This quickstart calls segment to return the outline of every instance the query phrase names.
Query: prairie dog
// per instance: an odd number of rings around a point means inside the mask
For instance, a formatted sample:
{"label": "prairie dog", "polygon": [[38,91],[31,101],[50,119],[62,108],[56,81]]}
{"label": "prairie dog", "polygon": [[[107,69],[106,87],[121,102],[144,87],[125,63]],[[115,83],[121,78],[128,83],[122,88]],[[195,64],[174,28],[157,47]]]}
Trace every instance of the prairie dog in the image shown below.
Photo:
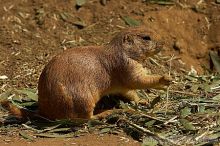
{"label": "prairie dog", "polygon": [[105,95],[112,94],[120,94],[126,99],[137,103],[142,102],[134,90],[136,89],[157,88],[161,88],[170,84],[171,78],[167,76],[155,75],[148,75],[146,70],[143,67],[141,63],[148,57],[158,53],[161,49],[162,45],[155,40],[151,31],[140,28],[130,28],[119,33],[107,44],[103,46],[92,46],[78,47],[66,50],[63,53],[56,56],[46,65],[40,76],[38,86],[38,93],[39,97],[38,101],[39,109],[38,114],[51,120],[60,119],[75,119],[79,118],[86,119],[94,118],[93,112],[97,102]]}

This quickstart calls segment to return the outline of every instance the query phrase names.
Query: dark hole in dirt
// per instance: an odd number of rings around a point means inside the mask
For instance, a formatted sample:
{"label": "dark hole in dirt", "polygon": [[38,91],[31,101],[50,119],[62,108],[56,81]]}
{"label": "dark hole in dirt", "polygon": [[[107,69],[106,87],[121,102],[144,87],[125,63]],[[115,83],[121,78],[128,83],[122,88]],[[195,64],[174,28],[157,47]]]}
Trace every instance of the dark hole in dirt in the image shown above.
{"label": "dark hole in dirt", "polygon": [[102,97],[98,103],[96,105],[94,112],[94,114],[98,114],[106,110],[109,110],[115,108],[119,108],[120,104],[120,100],[124,102],[130,102],[122,97],[123,96],[117,95],[110,95]]}

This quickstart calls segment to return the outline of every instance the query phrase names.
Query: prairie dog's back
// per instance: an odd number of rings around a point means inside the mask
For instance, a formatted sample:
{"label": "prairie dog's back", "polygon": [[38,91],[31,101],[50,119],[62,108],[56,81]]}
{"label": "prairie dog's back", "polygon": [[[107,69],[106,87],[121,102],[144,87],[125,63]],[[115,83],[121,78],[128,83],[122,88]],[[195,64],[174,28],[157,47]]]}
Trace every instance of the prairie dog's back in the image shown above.
{"label": "prairie dog's back", "polygon": [[[92,110],[96,103],[102,95],[111,87],[112,83],[110,69],[114,60],[110,61],[111,55],[106,52],[103,47],[92,47],[83,47],[70,49],[59,55],[53,58],[46,66],[41,75],[39,81],[38,85],[39,97],[39,110],[41,115],[48,117],[52,119],[57,118],[64,118],[69,117],[73,118],[78,117],[78,114],[74,113],[74,111],[84,113],[87,111],[81,111],[87,106],[86,110]],[[54,110],[55,107],[59,107],[60,110]],[[84,115],[83,118],[87,118],[88,115]]]}

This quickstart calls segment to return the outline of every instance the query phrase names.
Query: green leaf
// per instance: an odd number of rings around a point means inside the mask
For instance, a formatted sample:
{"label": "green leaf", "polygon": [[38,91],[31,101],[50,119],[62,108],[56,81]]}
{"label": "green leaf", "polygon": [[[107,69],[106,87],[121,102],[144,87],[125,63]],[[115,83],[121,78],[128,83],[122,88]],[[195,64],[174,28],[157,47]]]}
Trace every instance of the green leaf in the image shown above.
{"label": "green leaf", "polygon": [[174,5],[175,3],[169,0],[151,0],[148,2],[153,3],[161,5]]}
{"label": "green leaf", "polygon": [[60,126],[62,125],[60,124],[59,124],[52,126],[48,127],[41,131],[41,133],[45,132],[50,131],[59,127]]}
{"label": "green leaf", "polygon": [[34,93],[32,89],[24,89],[20,90],[16,90],[17,92],[23,94],[27,95],[27,97],[35,101],[38,101],[38,95],[35,93]]}
{"label": "green leaf", "polygon": [[13,99],[14,103],[17,103],[15,104],[19,105],[23,107],[34,107],[35,106],[36,108],[37,104],[35,101],[31,101],[18,103],[14,100]]}
{"label": "green leaf", "polygon": [[76,4],[77,6],[81,6],[85,4],[86,2],[86,0],[76,0]]}
{"label": "green leaf", "polygon": [[205,111],[205,106],[204,105],[200,105],[199,107],[199,111],[198,112],[200,113],[204,113]]}
{"label": "green leaf", "polygon": [[53,123],[56,124],[54,123],[59,124],[66,126],[68,125],[69,126],[78,126],[83,124],[89,121],[86,119],[76,119],[74,120],[65,119],[61,120],[57,120]]}
{"label": "green leaf", "polygon": [[217,95],[212,98],[214,100],[216,100],[220,101],[220,94]]}
{"label": "green leaf", "polygon": [[104,128],[98,133],[101,134],[107,133],[112,129],[110,128]]}
{"label": "green leaf", "polygon": [[125,22],[127,25],[132,26],[139,26],[140,24],[140,22],[128,16],[125,16],[121,18],[125,21]]}
{"label": "green leaf", "polygon": [[50,133],[63,132],[70,132],[71,130],[71,128],[58,128],[54,129],[47,131]]}
{"label": "green leaf", "polygon": [[146,128],[147,127],[152,127],[153,125],[156,121],[157,120],[152,120],[145,123]]}
{"label": "green leaf", "polygon": [[180,122],[186,130],[192,131],[196,130],[192,123],[185,119],[181,119],[179,120]]}
{"label": "green leaf", "polygon": [[191,90],[193,92],[197,92],[197,91],[199,87],[199,85],[192,85]]}
{"label": "green leaf", "polygon": [[158,141],[154,139],[151,137],[145,137],[143,140],[142,144],[140,145],[143,146],[154,146],[158,145]]}
{"label": "green leaf", "polygon": [[19,134],[25,139],[27,139],[31,141],[34,141],[34,138],[28,135],[24,132],[20,131]]}
{"label": "green leaf", "polygon": [[185,108],[181,110],[180,114],[182,118],[184,118],[189,115],[191,114],[191,109],[189,107],[185,107]]}
{"label": "green leaf", "polygon": [[89,120],[88,123],[87,123],[89,128],[93,127],[97,125],[104,125],[104,123],[98,120]]}
{"label": "green leaf", "polygon": [[209,54],[213,63],[215,68],[216,68],[217,72],[220,73],[220,58],[216,52],[212,51],[211,50]]}

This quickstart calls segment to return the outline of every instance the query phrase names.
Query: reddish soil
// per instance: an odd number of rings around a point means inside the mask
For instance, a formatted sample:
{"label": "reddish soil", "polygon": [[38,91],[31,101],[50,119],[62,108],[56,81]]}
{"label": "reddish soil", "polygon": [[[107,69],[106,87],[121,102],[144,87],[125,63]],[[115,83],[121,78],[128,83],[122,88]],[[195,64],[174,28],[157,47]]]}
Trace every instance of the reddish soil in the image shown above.
{"label": "reddish soil", "polygon": [[[172,6],[165,6],[153,4],[147,4],[139,0],[107,0],[107,4],[104,6],[100,4],[99,0],[90,0],[77,11],[74,0],[65,0],[61,1],[57,0],[22,0],[18,1],[14,0],[0,0],[0,76],[6,75],[9,78],[5,80],[0,80],[0,93],[12,87],[19,88],[27,87],[36,88],[39,75],[44,66],[54,55],[58,54],[64,50],[75,46],[84,45],[100,45],[108,42],[112,36],[123,28],[128,27],[122,19],[123,16],[128,16],[140,21],[142,26],[155,30],[165,42],[164,51],[160,54],[170,57],[174,54],[176,58],[174,61],[174,70],[184,69],[188,70],[192,67],[196,69],[199,73],[205,73],[204,69],[209,69],[210,60],[209,59],[209,49],[216,49],[220,48],[220,19],[219,14],[220,10],[220,6],[212,0],[200,3],[199,0],[180,0],[180,3]],[[96,135],[90,134],[79,138],[65,139],[37,139],[36,142],[30,143],[16,136],[11,137],[3,136],[0,137],[0,145],[43,145],[105,145],[139,145],[134,140],[130,139],[128,143],[121,141],[119,136],[107,135],[100,137]],[[87,26],[81,29],[74,24],[81,19]]]}
{"label": "reddish soil", "polygon": [[26,140],[22,139],[24,138],[15,137],[11,138],[12,137],[4,137],[0,136],[0,145],[3,146],[41,146],[39,145],[46,146],[104,146],[102,145],[109,146],[121,146],[126,145],[135,146],[139,146],[140,144],[139,142],[135,141],[127,136],[123,136],[109,135],[105,134],[100,136],[101,135],[88,134],[88,135],[77,137],[79,138],[38,138],[37,140],[33,142]]}

